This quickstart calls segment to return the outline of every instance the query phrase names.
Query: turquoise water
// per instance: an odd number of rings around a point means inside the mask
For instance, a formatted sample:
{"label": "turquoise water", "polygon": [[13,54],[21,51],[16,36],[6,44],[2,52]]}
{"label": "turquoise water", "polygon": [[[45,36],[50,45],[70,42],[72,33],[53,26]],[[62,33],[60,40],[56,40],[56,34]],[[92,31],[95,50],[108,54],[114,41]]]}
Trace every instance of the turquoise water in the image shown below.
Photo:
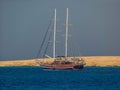
{"label": "turquoise water", "polygon": [[38,67],[0,67],[0,90],[120,90],[120,67],[86,67],[82,70],[62,70],[58,71],[50,70],[43,70],[42,68]]}

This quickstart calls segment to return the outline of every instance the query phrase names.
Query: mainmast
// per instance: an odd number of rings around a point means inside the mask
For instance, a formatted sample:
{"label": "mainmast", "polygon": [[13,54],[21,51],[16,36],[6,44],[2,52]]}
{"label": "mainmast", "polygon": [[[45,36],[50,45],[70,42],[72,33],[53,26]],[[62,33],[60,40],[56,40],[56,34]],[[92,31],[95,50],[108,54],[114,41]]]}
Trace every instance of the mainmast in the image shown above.
{"label": "mainmast", "polygon": [[54,16],[54,27],[53,40],[53,58],[55,58],[56,54],[55,56],[56,51],[55,53],[56,49],[56,44],[55,46],[56,42],[56,7],[54,13],[55,13]]}
{"label": "mainmast", "polygon": [[67,52],[68,42],[68,9],[67,7],[66,19],[66,32],[65,45],[65,57],[67,57],[67,54],[68,50]]}

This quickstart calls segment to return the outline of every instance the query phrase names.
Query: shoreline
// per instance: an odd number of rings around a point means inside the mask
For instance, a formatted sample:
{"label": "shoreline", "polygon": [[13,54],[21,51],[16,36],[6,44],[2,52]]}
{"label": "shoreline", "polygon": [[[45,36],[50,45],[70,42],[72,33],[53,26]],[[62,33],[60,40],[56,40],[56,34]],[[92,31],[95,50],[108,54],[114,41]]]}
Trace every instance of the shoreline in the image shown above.
{"label": "shoreline", "polygon": [[[80,56],[85,60],[86,64],[85,67],[88,66],[86,67],[92,66],[107,67],[116,66],[120,66],[120,56]],[[39,65],[36,61],[36,59],[33,59],[29,60],[14,60],[4,61],[0,61],[0,67],[13,66],[39,66]],[[40,58],[39,61],[40,59],[42,63],[50,63],[54,60],[53,59],[45,58],[47,59]]]}
{"label": "shoreline", "polygon": [[[35,66],[26,65],[22,66],[23,65],[19,66],[0,66],[1,67],[40,67],[42,66],[37,66],[33,65]],[[86,65],[83,67],[120,67],[120,66],[86,66]]]}

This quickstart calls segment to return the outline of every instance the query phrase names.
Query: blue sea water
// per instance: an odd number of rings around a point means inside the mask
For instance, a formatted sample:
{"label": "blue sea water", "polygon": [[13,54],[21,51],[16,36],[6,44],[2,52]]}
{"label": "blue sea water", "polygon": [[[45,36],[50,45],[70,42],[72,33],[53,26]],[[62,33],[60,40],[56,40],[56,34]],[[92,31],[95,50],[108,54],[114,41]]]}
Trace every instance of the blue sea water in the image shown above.
{"label": "blue sea water", "polygon": [[0,90],[120,90],[120,67],[86,67],[82,70],[43,70],[42,68],[38,67],[0,67]]}

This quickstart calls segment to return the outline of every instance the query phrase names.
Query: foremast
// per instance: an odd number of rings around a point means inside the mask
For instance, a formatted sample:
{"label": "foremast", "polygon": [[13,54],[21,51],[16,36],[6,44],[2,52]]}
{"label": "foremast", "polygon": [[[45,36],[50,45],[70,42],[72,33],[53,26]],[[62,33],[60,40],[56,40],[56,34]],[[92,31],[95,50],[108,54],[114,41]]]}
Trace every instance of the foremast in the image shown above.
{"label": "foremast", "polygon": [[68,53],[68,9],[67,7],[66,19],[66,30],[65,43],[65,57],[69,56],[67,55]]}
{"label": "foremast", "polygon": [[56,56],[56,7],[54,13],[55,13],[54,16],[54,26],[53,39],[53,58],[57,57]]}

